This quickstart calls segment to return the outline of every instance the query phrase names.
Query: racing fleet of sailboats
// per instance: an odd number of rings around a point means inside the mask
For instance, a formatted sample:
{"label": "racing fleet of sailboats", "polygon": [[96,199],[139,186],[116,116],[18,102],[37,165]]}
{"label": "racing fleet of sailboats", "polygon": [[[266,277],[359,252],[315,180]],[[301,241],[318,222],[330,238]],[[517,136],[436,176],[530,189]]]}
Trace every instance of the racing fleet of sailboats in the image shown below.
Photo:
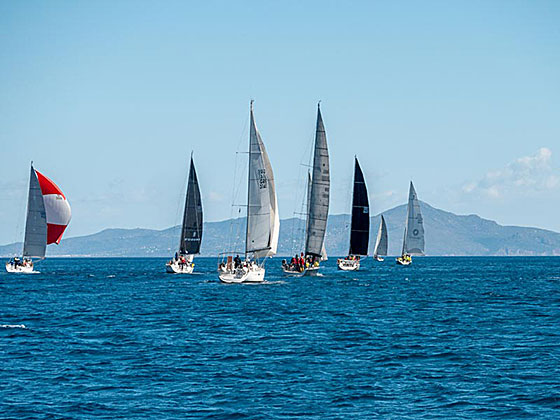
{"label": "racing fleet of sailboats", "polygon": [[[272,166],[261,136],[257,128],[251,100],[248,159],[246,221],[244,259],[226,254],[218,267],[218,278],[225,283],[252,283],[265,281],[265,258],[274,256],[277,251],[280,224],[276,191]],[[328,144],[320,107],[318,103],[312,167],[308,174],[306,199],[304,251],[292,258],[291,262],[283,260],[282,269],[285,274],[294,276],[317,275],[321,262],[327,259],[325,245],[330,196],[330,176]],[[59,243],[71,218],[71,209],[66,197],[55,183],[34,168],[31,163],[25,231],[22,257],[15,257],[6,263],[6,270],[11,273],[35,273],[33,259],[44,260],[47,244]],[[200,253],[203,229],[203,213],[200,188],[191,152],[189,173],[178,252],[166,265],[166,272],[178,274],[191,274],[194,270],[193,257]],[[360,261],[367,257],[370,232],[370,217],[368,193],[363,172],[355,156],[350,231],[350,240],[348,256],[337,260],[339,270],[351,271],[360,270]],[[414,186],[411,180],[409,191],[401,255],[395,260],[398,265],[406,266],[412,264],[412,256],[424,255],[425,242],[423,220],[419,201]],[[382,262],[388,251],[388,233],[385,217],[381,215],[373,253],[374,260]]]}

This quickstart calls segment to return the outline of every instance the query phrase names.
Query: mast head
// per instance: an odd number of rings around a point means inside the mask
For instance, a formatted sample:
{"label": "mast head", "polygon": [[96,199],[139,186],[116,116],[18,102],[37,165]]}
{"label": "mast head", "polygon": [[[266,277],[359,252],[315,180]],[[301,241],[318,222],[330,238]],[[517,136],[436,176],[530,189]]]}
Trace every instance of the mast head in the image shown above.
{"label": "mast head", "polygon": [[250,102],[250,110],[253,111],[253,107],[254,99],[251,99]]}

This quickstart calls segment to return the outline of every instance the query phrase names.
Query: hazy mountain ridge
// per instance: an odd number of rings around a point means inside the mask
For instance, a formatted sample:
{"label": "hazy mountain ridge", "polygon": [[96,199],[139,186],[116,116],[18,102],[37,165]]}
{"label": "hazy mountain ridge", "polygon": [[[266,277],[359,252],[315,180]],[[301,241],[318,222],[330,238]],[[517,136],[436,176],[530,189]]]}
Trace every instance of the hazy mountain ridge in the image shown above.
{"label": "hazy mountain ridge", "polygon": [[[482,218],[476,215],[458,215],[432,207],[426,203],[421,203],[426,234],[426,255],[465,255],[469,256],[514,255],[560,255],[560,233],[542,229],[500,225],[493,221]],[[154,256],[170,256],[177,250],[179,237],[179,225],[165,230],[138,229],[107,229],[95,234],[65,239],[59,246],[52,245],[48,247],[47,256],[143,257]],[[245,232],[245,220],[243,218],[216,222],[204,223],[203,243],[201,251],[203,256],[213,256],[224,251],[243,251],[243,243]],[[348,251],[350,215],[329,215],[326,247],[328,254],[333,256],[345,255]],[[278,250],[278,255],[289,255],[302,250],[304,222],[300,219],[290,218],[281,221],[281,225]],[[387,223],[389,239],[389,255],[397,255],[401,252],[406,206],[401,205],[383,213]],[[12,256],[21,253],[21,243],[0,246],[0,256]],[[370,250],[371,255],[379,225],[380,215],[371,217]]]}

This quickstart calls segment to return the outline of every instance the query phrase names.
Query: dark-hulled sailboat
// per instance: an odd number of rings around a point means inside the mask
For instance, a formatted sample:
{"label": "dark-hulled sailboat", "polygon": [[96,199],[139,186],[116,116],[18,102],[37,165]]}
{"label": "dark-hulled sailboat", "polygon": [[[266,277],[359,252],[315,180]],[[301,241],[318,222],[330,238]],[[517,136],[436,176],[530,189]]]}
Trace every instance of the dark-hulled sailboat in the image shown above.
{"label": "dark-hulled sailboat", "polygon": [[370,223],[369,216],[369,203],[367,189],[362,171],[357,158],[355,158],[355,164],[353,190],[349,253],[345,259],[339,259],[337,262],[339,269],[347,271],[354,271],[359,269],[360,265],[360,258],[366,256],[368,252]]}
{"label": "dark-hulled sailboat", "polygon": [[195,255],[200,253],[200,249],[203,230],[203,213],[199,185],[192,155],[191,153],[190,167],[187,190],[183,218],[180,239],[179,249],[174,258],[166,264],[166,269],[168,273],[191,274],[194,269],[194,264],[193,259]]}

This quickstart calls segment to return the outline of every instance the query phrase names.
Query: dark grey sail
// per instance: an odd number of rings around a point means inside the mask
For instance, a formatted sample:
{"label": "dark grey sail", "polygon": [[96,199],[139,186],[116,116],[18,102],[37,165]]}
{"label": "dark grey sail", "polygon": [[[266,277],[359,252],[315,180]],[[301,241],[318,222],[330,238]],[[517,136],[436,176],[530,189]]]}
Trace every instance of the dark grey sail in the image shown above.
{"label": "dark grey sail", "polygon": [[417,195],[414,187],[412,181],[410,183],[407,213],[407,218],[403,243],[403,254],[416,255],[424,255],[424,233],[423,220]]}
{"label": "dark grey sail", "polygon": [[305,254],[318,257],[322,255],[327,223],[329,205],[330,187],[329,158],[326,134],[320,110],[318,107],[316,132],[314,149],[313,168],[311,187],[309,197],[308,219],[307,224]]}
{"label": "dark grey sail", "polygon": [[198,254],[200,251],[203,229],[203,214],[200,191],[195,168],[192,156],[191,155],[190,167],[184,213],[181,234],[179,252],[182,255],[187,255]]}
{"label": "dark grey sail", "polygon": [[38,178],[33,166],[31,166],[29,188],[26,223],[23,252],[23,257],[36,258],[44,258],[46,252],[47,238],[47,227],[46,212],[43,197]]}
{"label": "dark grey sail", "polygon": [[382,214],[381,216],[381,220],[376,241],[374,252],[374,258],[381,256],[386,256],[388,248],[388,235],[386,223]]}
{"label": "dark grey sail", "polygon": [[351,229],[349,255],[354,255],[365,256],[368,252],[370,222],[369,215],[369,203],[367,190],[363,174],[357,159],[355,157],[355,167],[353,191],[352,211],[351,220]]}
{"label": "dark grey sail", "polygon": [[[307,235],[309,223],[310,195],[312,182],[312,180],[311,174],[308,170],[308,178],[306,194],[306,226],[305,231]],[[324,261],[328,260],[327,251],[326,253],[325,241],[323,241],[323,245],[321,251],[321,256],[320,261]]]}

